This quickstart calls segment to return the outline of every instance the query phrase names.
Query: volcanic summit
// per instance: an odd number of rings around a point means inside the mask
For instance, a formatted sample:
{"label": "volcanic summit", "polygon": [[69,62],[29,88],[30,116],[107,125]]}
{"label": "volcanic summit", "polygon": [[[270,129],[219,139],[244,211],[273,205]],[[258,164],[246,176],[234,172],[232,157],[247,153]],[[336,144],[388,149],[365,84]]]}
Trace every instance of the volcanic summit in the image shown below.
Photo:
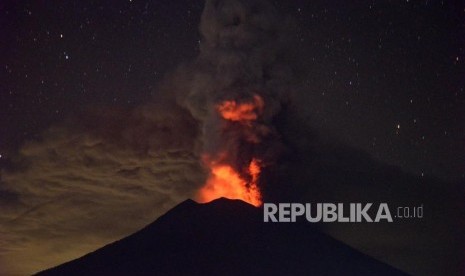
{"label": "volcanic summit", "polygon": [[221,198],[208,203],[200,204],[190,200],[184,201],[141,230],[131,235],[75,260],[36,274],[41,276],[60,275],[272,275],[405,275],[401,271],[361,253],[342,243],[316,230],[309,223],[264,223],[261,209],[239,200]]}

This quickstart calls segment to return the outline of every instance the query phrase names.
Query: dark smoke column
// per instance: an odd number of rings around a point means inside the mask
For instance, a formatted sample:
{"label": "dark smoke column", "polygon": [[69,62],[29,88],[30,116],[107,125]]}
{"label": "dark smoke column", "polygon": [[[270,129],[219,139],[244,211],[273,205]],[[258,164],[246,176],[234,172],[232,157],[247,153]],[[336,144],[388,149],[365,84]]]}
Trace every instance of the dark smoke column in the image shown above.
{"label": "dark smoke column", "polygon": [[[273,166],[283,148],[276,130],[272,124],[272,120],[281,110],[282,104],[287,101],[292,73],[286,63],[287,22],[268,1],[225,0],[221,1],[207,0],[201,19],[200,30],[202,35],[201,52],[197,60],[192,64],[180,69],[180,74],[187,83],[177,96],[178,103],[189,110],[200,123],[202,135],[199,148],[204,164],[213,172],[213,166],[228,165],[249,185],[254,177],[250,172],[251,162],[256,162],[261,167]],[[248,118],[247,120],[237,119],[232,120],[220,111],[226,104],[230,104],[230,110]]]}

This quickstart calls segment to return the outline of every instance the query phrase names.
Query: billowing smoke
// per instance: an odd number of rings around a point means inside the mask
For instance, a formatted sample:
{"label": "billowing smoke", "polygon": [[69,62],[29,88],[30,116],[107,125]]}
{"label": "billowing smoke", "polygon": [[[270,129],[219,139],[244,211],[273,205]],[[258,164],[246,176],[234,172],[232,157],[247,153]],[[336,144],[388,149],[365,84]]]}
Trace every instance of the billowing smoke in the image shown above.
{"label": "billowing smoke", "polygon": [[[272,120],[281,110],[282,103],[286,100],[292,73],[286,62],[285,47],[287,41],[284,21],[268,1],[207,1],[202,17],[200,28],[203,39],[201,45],[201,53],[195,64],[186,72],[180,72],[190,76],[189,89],[181,90],[177,97],[178,103],[188,109],[194,117],[202,122],[202,135],[204,143],[204,149],[208,152],[218,152],[224,147],[231,147],[240,150],[234,150],[238,155],[251,154],[249,149],[240,149],[254,143],[271,142],[265,139],[275,140],[277,136],[272,125]],[[226,131],[219,121],[215,107],[224,101],[253,102],[256,94],[264,100],[264,106],[249,133],[244,133],[245,129],[237,124],[228,124]],[[253,147],[264,160],[273,157],[271,153],[269,157],[265,154],[271,147],[265,146],[261,148]],[[256,137],[255,141],[247,141],[252,136]],[[232,161],[240,162],[236,155]]]}
{"label": "billowing smoke", "polygon": [[230,165],[249,182],[251,177],[247,170],[250,163],[255,157],[261,167],[268,168],[274,165],[280,154],[284,149],[279,133],[273,125],[275,119],[289,99],[293,73],[289,63],[288,51],[289,41],[289,21],[278,13],[274,6],[267,1],[256,0],[252,1],[206,1],[200,27],[202,38],[200,55],[194,63],[179,69],[175,77],[175,83],[180,83],[184,86],[175,90],[177,103],[191,112],[193,117],[201,123],[201,146],[200,151],[206,162],[224,163]]}

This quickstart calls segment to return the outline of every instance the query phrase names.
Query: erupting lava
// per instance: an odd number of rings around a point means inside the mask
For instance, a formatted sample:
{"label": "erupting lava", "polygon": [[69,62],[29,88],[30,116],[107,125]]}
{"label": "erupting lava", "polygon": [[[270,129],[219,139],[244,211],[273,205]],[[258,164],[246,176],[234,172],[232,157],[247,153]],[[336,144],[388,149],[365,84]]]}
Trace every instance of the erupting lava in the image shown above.
{"label": "erupting lava", "polygon": [[229,101],[225,101],[218,106],[218,111],[225,120],[236,121],[250,125],[252,121],[256,120],[259,114],[262,113],[264,105],[263,99],[260,96],[256,95],[253,98],[253,102],[238,103],[233,100]]}
{"label": "erupting lava", "polygon": [[234,170],[232,166],[223,164],[210,164],[210,174],[205,186],[200,190],[199,197],[202,202],[207,202],[220,197],[224,197],[232,199],[240,199],[256,206],[261,206],[261,196],[257,184],[260,169],[259,162],[254,158],[250,163],[246,173],[250,175],[251,180],[248,182],[240,176],[240,174]]}
{"label": "erupting lava", "polygon": [[[261,161],[253,156],[247,166],[237,171],[233,165],[228,163],[228,150],[219,153],[215,156],[207,155],[204,156],[204,164],[209,168],[210,173],[205,185],[201,189],[198,196],[200,201],[205,202],[213,200],[220,197],[224,197],[232,199],[239,199],[256,206],[260,206],[262,202],[258,184],[259,177],[261,170]],[[264,103],[263,99],[259,96],[255,95],[250,102],[239,102],[232,100],[225,101],[219,104],[216,109],[222,119],[239,125],[243,130],[244,135],[252,135],[254,126],[253,123],[263,111]],[[257,138],[253,137],[242,137],[245,141],[257,143]]]}

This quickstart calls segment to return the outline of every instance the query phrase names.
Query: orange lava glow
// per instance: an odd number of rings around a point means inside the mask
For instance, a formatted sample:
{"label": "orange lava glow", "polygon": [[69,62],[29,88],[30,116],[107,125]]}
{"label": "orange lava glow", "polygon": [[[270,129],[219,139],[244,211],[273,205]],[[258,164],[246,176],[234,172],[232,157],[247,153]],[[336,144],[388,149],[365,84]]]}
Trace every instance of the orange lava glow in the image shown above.
{"label": "orange lava glow", "polygon": [[218,111],[222,117],[226,120],[235,121],[239,122],[246,123],[256,120],[258,116],[258,113],[262,112],[264,105],[263,99],[260,96],[256,95],[253,98],[253,102],[247,102],[239,103],[233,100],[225,101],[217,107]]}
{"label": "orange lava glow", "polygon": [[207,202],[222,197],[233,199],[239,199],[249,203],[255,206],[259,206],[262,204],[260,192],[258,188],[257,183],[261,168],[257,159],[253,159],[249,165],[246,172],[250,177],[250,181],[248,182],[240,176],[240,174],[234,170],[231,166],[223,164],[210,164],[211,172],[205,186],[199,191],[199,202]]}
{"label": "orange lava glow", "polygon": [[[233,165],[226,163],[228,152],[235,149],[228,148],[225,152],[217,153],[214,157],[204,155],[204,164],[209,168],[210,173],[205,185],[201,189],[198,194],[199,201],[206,202],[222,197],[233,199],[239,199],[259,207],[262,203],[261,196],[258,186],[258,182],[261,169],[260,161],[256,158],[252,158],[248,166],[238,169],[241,171],[236,171]],[[264,101],[260,96],[255,95],[248,101],[243,101],[227,100],[216,106],[216,110],[221,117],[226,121],[235,122],[239,122],[243,130],[244,139],[249,142],[254,143],[259,143],[259,139],[254,136],[254,126],[253,122],[262,114],[264,106]]]}

